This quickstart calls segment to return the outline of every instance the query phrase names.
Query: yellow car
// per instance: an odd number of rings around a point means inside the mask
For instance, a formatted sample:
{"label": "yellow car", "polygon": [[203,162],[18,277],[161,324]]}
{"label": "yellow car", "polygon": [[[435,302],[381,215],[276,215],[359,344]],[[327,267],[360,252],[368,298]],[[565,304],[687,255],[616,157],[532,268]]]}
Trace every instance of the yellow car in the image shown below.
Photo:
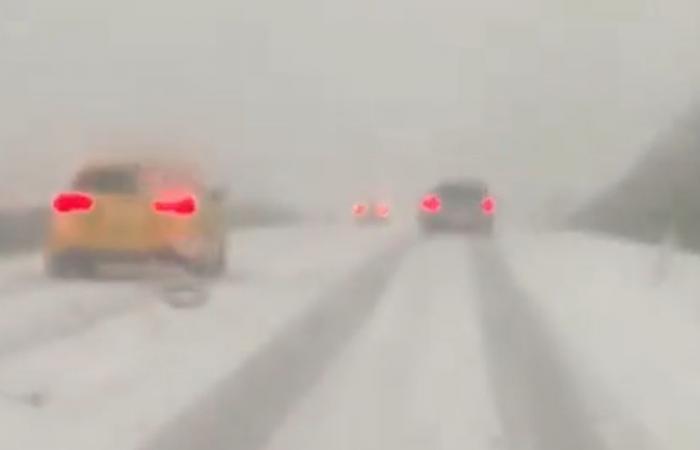
{"label": "yellow car", "polygon": [[49,274],[60,277],[93,275],[101,263],[165,262],[181,264],[200,275],[216,276],[224,272],[226,264],[226,215],[222,191],[206,186],[202,177],[188,166],[172,166],[158,163],[108,162],[91,164],[82,168],[74,178],[70,189],[57,195],[53,200],[53,208],[45,250],[46,267]]}

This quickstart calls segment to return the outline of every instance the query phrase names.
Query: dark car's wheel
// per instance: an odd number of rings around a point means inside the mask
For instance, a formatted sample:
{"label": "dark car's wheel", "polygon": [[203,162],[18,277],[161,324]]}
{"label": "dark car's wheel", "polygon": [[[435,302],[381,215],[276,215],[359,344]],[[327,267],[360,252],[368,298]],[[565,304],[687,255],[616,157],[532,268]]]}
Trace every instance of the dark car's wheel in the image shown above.
{"label": "dark car's wheel", "polygon": [[421,233],[425,236],[432,236],[438,233],[438,229],[436,225],[429,223],[423,222],[425,223],[421,223],[420,227]]}
{"label": "dark car's wheel", "polygon": [[489,222],[481,228],[480,233],[482,235],[487,236],[489,237],[493,235],[494,231],[494,227],[493,222]]}

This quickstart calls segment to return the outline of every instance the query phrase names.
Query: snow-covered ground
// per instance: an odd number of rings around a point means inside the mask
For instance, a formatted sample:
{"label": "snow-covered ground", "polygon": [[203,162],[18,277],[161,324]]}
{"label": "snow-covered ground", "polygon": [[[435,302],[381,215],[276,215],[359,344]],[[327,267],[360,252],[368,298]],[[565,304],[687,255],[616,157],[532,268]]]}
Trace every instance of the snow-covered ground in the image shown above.
{"label": "snow-covered ground", "polygon": [[273,437],[269,450],[303,449],[309,450],[434,449],[484,450],[491,448],[500,435],[500,424],[493,405],[484,360],[474,286],[464,240],[459,238],[445,238],[419,244],[409,253],[395,275],[376,312],[346,353],[327,371],[325,377]]}
{"label": "snow-covered ground", "polygon": [[[505,437],[503,396],[494,395],[504,386],[492,378],[498,366],[489,365],[501,344],[484,330],[483,308],[490,308],[478,276],[491,277],[491,287],[514,280],[526,296],[514,295],[501,309],[526,301],[550,340],[558,363],[571,371],[583,408],[610,450],[697,450],[700,439],[695,420],[700,412],[700,309],[695,297],[700,288],[700,257],[678,253],[668,256],[653,247],[573,233],[526,233],[504,228],[494,244],[468,258],[473,242],[452,236],[419,242],[405,255],[369,319],[271,436],[268,450],[305,449],[502,449]],[[400,226],[374,229],[331,226],[246,231],[231,239],[232,266],[228,278],[212,286],[210,302],[197,309],[171,309],[161,302],[154,285],[134,282],[70,283],[57,285],[41,276],[39,258],[32,256],[0,262],[0,304],[4,313],[0,323],[0,422],[0,449],[134,449],[164,429],[179,412],[189,409],[219,382],[229,377],[295,318],[305,314],[328,288],[409,230]],[[511,272],[488,265],[493,275],[477,269],[479,254],[505,260]],[[527,379],[515,389],[528,389]]]}
{"label": "snow-covered ground", "polygon": [[[145,437],[153,433],[175,414],[210,389],[217,380],[231,373],[290,320],[300,314],[329,283],[343,275],[402,232],[395,228],[364,230],[338,226],[248,231],[232,236],[230,278],[212,287],[210,302],[198,309],[173,310],[161,303],[152,286],[135,283],[74,283],[61,287],[26,289],[15,295],[3,297],[3,338],[11,339],[22,333],[48,333],[97,315],[99,319],[80,333],[49,339],[26,350],[8,354],[0,359],[0,448],[9,450],[44,449],[67,450],[136,448]],[[6,271],[29,276],[39,269],[37,257],[5,264]],[[33,393],[39,407],[22,401]]]}
{"label": "snow-covered ground", "polygon": [[700,429],[697,425],[700,409],[700,304],[697,297],[700,290],[700,257],[678,253],[667,258],[655,247],[572,233],[529,235],[511,233],[504,236],[500,244],[522,288],[526,291],[565,352],[565,364],[573,370],[600,432],[614,450],[659,449],[690,450],[700,448]]}

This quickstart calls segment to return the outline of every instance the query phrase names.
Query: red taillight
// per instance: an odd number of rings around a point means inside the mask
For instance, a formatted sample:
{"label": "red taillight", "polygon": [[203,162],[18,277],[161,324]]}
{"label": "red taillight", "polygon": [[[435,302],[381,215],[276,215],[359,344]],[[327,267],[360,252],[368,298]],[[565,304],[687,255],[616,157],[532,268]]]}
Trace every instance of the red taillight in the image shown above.
{"label": "red taillight", "polygon": [[390,209],[388,205],[383,203],[381,204],[377,204],[375,207],[375,213],[378,217],[383,218],[388,218],[390,214]]}
{"label": "red taillight", "polygon": [[424,197],[422,201],[421,206],[424,211],[428,213],[437,213],[441,210],[442,206],[442,202],[439,196],[431,194]]}
{"label": "red taillight", "polygon": [[159,213],[167,213],[181,215],[193,215],[197,210],[197,204],[196,200],[192,195],[187,197],[171,200],[158,200],[153,203],[154,210]]}
{"label": "red taillight", "polygon": [[56,196],[53,202],[53,207],[55,211],[60,213],[81,212],[85,212],[91,210],[94,204],[94,201],[92,197],[86,194],[80,193],[63,193]]}
{"label": "red taillight", "polygon": [[486,215],[491,215],[495,212],[495,208],[496,206],[495,201],[493,197],[488,196],[481,200],[481,206],[482,212]]}
{"label": "red taillight", "polygon": [[366,205],[362,203],[358,203],[354,205],[352,211],[355,216],[362,216],[366,214],[368,209],[367,205]]}

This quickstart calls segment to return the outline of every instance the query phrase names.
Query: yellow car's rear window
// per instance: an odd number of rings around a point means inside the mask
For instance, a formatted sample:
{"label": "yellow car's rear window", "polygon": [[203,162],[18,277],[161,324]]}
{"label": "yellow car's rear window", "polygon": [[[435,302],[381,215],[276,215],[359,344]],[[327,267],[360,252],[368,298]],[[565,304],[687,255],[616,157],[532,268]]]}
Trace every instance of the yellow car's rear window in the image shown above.
{"label": "yellow car's rear window", "polygon": [[77,190],[82,191],[96,193],[129,194],[134,194],[139,192],[139,172],[137,168],[129,166],[127,167],[121,167],[99,168],[86,170],[80,173],[75,179],[72,187]]}

